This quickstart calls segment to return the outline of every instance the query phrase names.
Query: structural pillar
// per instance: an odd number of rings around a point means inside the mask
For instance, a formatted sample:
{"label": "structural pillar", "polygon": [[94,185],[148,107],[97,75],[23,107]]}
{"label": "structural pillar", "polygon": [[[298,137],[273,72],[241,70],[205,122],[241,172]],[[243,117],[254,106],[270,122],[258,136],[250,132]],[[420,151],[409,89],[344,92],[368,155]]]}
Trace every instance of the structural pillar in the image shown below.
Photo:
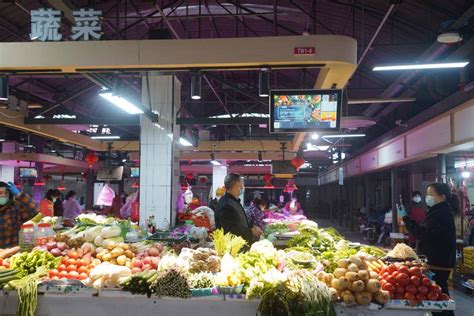
{"label": "structural pillar", "polygon": [[440,179],[436,180],[443,183],[447,183],[447,174],[446,161],[447,155],[445,154],[438,154],[437,159],[438,157],[438,178]]}
{"label": "structural pillar", "polygon": [[167,75],[163,76],[150,76],[142,78],[142,104],[160,115],[160,128],[148,118],[142,115],[140,123],[141,132],[140,137],[140,223],[144,223],[150,216],[154,216],[155,222],[158,228],[162,228],[164,223],[174,224],[176,216],[176,199],[179,187],[179,127],[173,124],[176,113],[180,106],[180,95],[181,83],[173,76]]}
{"label": "structural pillar", "polygon": [[396,206],[399,202],[399,197],[397,191],[397,169],[396,167],[392,167],[391,172],[391,202],[392,208],[391,206],[392,214],[392,231],[394,232],[398,232],[398,211]]}
{"label": "structural pillar", "polygon": [[213,165],[212,182],[213,180],[212,187],[212,195],[211,193],[212,199],[216,197],[215,193],[218,188],[224,186],[224,181],[227,174],[227,166],[225,165],[217,166]]}

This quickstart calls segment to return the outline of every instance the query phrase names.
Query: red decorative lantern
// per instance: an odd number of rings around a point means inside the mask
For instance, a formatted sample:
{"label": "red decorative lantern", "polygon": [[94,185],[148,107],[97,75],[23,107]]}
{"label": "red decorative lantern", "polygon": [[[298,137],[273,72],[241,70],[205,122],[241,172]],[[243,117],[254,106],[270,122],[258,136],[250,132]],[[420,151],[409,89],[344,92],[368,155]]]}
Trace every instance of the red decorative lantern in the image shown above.
{"label": "red decorative lantern", "polygon": [[132,184],[132,188],[136,189],[139,188],[139,185],[137,181],[136,181]]}
{"label": "red decorative lantern", "polygon": [[207,182],[207,178],[205,177],[201,177],[199,180],[201,184],[205,184]]}
{"label": "red decorative lantern", "polygon": [[93,165],[98,162],[99,158],[94,152],[90,152],[86,155],[85,160],[89,166],[89,168],[92,168]]}
{"label": "red decorative lantern", "polygon": [[186,175],[186,179],[190,181],[193,180],[194,177],[192,173],[189,173]]}
{"label": "red decorative lantern", "polygon": [[299,169],[305,162],[305,161],[302,157],[296,156],[291,160],[291,163],[297,171],[298,169],[299,171]]}
{"label": "red decorative lantern", "polygon": [[264,186],[265,187],[270,188],[268,187],[273,187],[272,182],[272,176],[271,174],[267,174],[263,176]]}

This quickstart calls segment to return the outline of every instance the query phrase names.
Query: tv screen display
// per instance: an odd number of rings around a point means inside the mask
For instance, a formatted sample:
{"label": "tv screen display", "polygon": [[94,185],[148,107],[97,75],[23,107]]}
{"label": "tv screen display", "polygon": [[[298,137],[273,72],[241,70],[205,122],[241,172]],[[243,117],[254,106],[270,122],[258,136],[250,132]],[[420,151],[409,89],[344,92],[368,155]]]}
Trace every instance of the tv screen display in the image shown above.
{"label": "tv screen display", "polygon": [[313,132],[339,132],[342,100],[342,90],[272,90],[270,94],[270,131],[276,133]]}
{"label": "tv screen display", "polygon": [[133,178],[139,178],[139,167],[131,167],[130,170],[130,177]]}
{"label": "tv screen display", "polygon": [[38,173],[36,168],[30,167],[21,167],[20,169],[19,167],[20,178],[36,178],[38,177]]}

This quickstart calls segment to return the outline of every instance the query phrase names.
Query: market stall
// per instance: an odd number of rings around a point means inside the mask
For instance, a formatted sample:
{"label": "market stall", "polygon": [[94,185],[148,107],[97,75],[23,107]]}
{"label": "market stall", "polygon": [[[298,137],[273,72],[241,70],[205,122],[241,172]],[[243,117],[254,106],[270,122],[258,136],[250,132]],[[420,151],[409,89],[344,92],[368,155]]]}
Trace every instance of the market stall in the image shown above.
{"label": "market stall", "polygon": [[[230,315],[254,315],[258,312],[264,315],[310,314],[337,315],[424,315],[426,311],[455,309],[455,304],[431,279],[426,265],[411,248],[403,244],[397,245],[390,253],[376,247],[350,243],[334,229],[320,229],[315,222],[303,219],[277,222],[267,225],[266,238],[250,246],[240,237],[218,230],[213,231],[208,239],[200,239],[187,233],[159,232],[152,234],[128,221],[92,214],[83,214],[78,217],[77,224],[72,228],[53,232],[48,223],[24,226],[20,234],[34,234],[33,238],[21,238],[20,246],[2,250],[0,274],[2,315],[88,315],[111,314],[121,315],[158,313],[178,315],[207,315],[211,313]],[[277,250],[269,239],[291,232],[284,249]]]}

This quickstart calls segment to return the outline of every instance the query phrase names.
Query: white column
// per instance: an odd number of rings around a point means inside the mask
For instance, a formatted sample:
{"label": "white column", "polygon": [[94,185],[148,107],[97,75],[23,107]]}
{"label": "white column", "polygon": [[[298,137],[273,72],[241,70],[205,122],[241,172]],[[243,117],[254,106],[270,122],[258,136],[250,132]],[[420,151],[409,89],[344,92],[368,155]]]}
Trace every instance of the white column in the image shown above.
{"label": "white column", "polygon": [[[146,107],[151,107],[152,111],[158,113],[163,121],[167,121],[161,126],[165,129],[160,129],[146,117],[142,115],[140,124],[141,128],[140,145],[140,223],[144,222],[149,216],[154,215],[157,226],[161,227],[165,219],[173,226],[175,222],[176,212],[176,198],[179,181],[179,150],[178,146],[179,132],[179,127],[172,123],[176,113],[180,106],[180,94],[181,84],[176,78],[173,84],[173,76],[151,76],[142,78],[142,104]],[[169,135],[173,134],[172,140]],[[150,93],[147,92],[149,86]],[[148,96],[150,95],[151,103]]]}
{"label": "white column", "polygon": [[[14,182],[15,174],[15,167],[13,166],[4,165],[0,165],[0,181],[2,181],[6,183],[9,182]],[[4,142],[2,145],[2,152],[5,153],[15,153],[16,143],[14,142]]]}
{"label": "white column", "polygon": [[227,174],[227,166],[225,165],[217,166],[213,165],[212,182],[213,180],[212,191],[212,197],[215,198],[215,193],[217,189],[218,188],[224,186],[224,180]]}

